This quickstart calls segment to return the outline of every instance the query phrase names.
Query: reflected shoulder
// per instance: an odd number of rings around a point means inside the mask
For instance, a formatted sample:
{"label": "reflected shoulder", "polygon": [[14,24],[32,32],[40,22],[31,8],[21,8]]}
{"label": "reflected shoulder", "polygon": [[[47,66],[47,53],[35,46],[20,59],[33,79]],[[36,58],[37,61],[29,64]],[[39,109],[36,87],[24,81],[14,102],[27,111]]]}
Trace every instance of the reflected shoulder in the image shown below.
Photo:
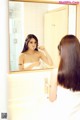
{"label": "reflected shoulder", "polygon": [[25,54],[24,53],[20,53],[19,57],[23,57]]}
{"label": "reflected shoulder", "polygon": [[43,54],[43,52],[42,51],[38,51],[38,55],[42,56]]}

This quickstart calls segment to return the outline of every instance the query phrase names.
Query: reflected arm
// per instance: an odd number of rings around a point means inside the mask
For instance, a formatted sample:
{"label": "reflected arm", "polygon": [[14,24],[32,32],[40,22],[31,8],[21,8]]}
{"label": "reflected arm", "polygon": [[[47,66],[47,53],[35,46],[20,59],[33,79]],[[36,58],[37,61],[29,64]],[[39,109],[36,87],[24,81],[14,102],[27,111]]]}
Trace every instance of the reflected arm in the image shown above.
{"label": "reflected arm", "polygon": [[44,53],[41,52],[41,59],[47,64],[51,66],[53,66],[53,62],[51,57],[48,53],[46,49],[43,47],[44,48],[40,47],[40,51],[41,49]]}
{"label": "reflected arm", "polygon": [[24,63],[23,59],[23,55],[22,53],[19,57],[19,65],[18,63],[19,67],[19,70],[24,70]]}

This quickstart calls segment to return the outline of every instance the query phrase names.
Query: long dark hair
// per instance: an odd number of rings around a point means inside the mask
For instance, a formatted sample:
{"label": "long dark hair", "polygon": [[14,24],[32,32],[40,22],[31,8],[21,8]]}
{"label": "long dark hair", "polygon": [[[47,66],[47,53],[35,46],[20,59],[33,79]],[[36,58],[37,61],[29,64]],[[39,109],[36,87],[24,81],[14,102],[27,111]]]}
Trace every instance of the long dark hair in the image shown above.
{"label": "long dark hair", "polygon": [[28,44],[31,39],[34,38],[36,42],[36,46],[35,50],[38,51],[38,38],[33,34],[29,34],[28,36],[27,34],[27,38],[25,40],[24,46],[22,52],[22,53],[28,50]]}
{"label": "long dark hair", "polygon": [[70,89],[74,91],[80,91],[80,45],[79,41],[76,36],[72,35],[67,35],[62,38],[58,47],[60,55],[60,62],[58,70],[58,83],[64,87],[68,89]]}

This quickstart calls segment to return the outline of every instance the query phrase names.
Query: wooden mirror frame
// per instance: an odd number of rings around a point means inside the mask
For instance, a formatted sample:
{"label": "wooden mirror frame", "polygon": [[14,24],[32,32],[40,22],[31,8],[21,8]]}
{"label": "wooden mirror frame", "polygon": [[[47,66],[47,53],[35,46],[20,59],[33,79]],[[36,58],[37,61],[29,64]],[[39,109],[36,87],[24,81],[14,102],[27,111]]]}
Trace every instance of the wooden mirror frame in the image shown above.
{"label": "wooden mirror frame", "polygon": [[59,1],[53,0],[9,0],[11,1],[24,2],[35,2],[44,3],[48,3],[59,4]]}
{"label": "wooden mirror frame", "polygon": [[61,0],[8,0],[11,1],[24,2],[35,2],[39,3],[37,2],[42,3],[47,3],[51,4],[49,3],[56,4],[64,4],[71,5],[75,5],[79,4],[78,0],[76,3],[76,1],[72,2],[68,1],[63,0],[65,1]]}

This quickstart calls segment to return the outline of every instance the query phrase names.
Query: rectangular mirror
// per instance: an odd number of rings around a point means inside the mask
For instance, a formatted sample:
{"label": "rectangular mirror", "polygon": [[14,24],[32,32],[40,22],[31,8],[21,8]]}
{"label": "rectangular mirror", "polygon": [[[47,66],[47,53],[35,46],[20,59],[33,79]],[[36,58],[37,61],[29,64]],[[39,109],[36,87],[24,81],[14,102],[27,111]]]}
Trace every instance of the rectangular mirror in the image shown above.
{"label": "rectangular mirror", "polygon": [[[41,69],[45,69],[54,68],[58,66],[59,61],[59,57],[57,47],[61,38],[65,35],[68,34],[75,34],[76,26],[76,5],[57,4],[54,4],[58,2],[53,2],[45,1],[43,2],[39,0],[38,2],[36,1],[30,2],[26,0],[22,2],[23,1],[17,0],[10,0],[9,3],[9,26],[10,44],[10,71],[19,71]],[[28,42],[26,41],[29,36],[30,35],[34,35],[37,37],[38,41],[38,47],[36,41],[32,40],[31,44],[35,44],[30,46],[32,47],[30,50],[29,45],[30,39],[29,37]],[[22,52],[25,42],[27,47],[28,44],[28,49],[25,50],[25,52]],[[38,49],[38,51],[36,50],[35,52],[31,50],[34,49]],[[34,67],[33,65],[34,63]]]}

